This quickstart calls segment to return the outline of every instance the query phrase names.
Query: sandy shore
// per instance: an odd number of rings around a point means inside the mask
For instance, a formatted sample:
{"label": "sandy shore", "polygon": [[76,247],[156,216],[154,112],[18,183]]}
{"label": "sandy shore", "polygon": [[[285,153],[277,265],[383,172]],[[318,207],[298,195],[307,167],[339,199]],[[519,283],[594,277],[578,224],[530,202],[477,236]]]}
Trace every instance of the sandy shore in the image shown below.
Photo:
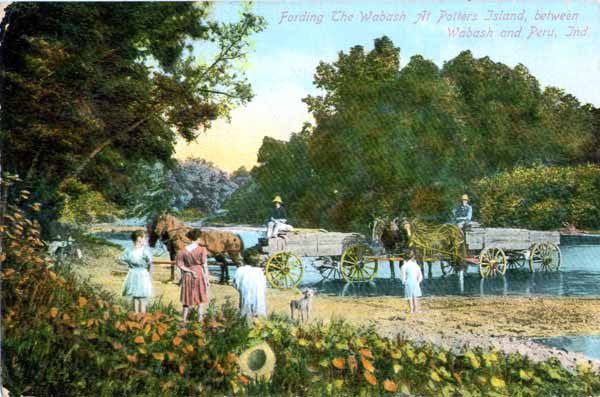
{"label": "sandy shore", "polygon": [[[600,299],[539,297],[425,297],[420,300],[421,313],[409,314],[406,300],[396,297],[356,298],[317,295],[314,299],[311,321],[330,321],[338,318],[357,326],[365,326],[373,324],[381,335],[393,337],[399,334],[416,341],[433,343],[452,349],[460,348],[464,345],[488,347],[496,347],[506,352],[519,352],[537,361],[557,357],[569,369],[579,362],[586,362],[590,359],[582,355],[548,347],[528,340],[534,337],[600,335]],[[120,251],[114,248],[103,248],[86,266],[76,269],[81,276],[119,296],[126,272],[116,261]],[[165,303],[171,302],[179,307],[179,287],[168,281],[170,274],[169,268],[156,266],[153,272],[155,298]],[[289,314],[289,301],[300,297],[299,291],[282,291],[269,289],[267,296],[268,311],[272,313]],[[237,305],[238,295],[233,286],[213,284],[211,293],[218,305],[228,300]],[[592,364],[600,368],[600,360],[591,360]]]}

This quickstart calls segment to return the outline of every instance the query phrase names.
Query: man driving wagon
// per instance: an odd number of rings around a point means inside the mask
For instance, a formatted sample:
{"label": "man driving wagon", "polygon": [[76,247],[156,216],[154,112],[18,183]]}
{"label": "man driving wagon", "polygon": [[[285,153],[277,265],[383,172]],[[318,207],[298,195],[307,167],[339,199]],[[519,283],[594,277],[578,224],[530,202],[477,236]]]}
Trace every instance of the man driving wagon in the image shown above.
{"label": "man driving wagon", "polygon": [[273,199],[274,207],[271,211],[267,224],[267,238],[277,237],[280,232],[285,231],[289,231],[293,230],[293,227],[287,223],[287,213],[285,209],[282,205],[282,198],[278,195]]}

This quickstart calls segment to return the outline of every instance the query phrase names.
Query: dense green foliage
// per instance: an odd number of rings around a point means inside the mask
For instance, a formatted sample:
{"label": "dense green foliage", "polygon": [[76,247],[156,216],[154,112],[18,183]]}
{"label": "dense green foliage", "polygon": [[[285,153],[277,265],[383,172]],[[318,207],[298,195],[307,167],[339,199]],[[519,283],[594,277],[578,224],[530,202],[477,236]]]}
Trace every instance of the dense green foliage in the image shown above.
{"label": "dense green foliage", "polygon": [[538,82],[522,64],[512,68],[487,58],[475,59],[469,51],[463,52],[440,68],[417,54],[400,70],[400,51],[386,36],[376,40],[373,49],[368,52],[361,46],[352,47],[348,53],[341,52],[334,63],[321,62],[316,71],[314,85],[325,92],[323,96],[310,96],[304,99],[315,120],[315,126],[305,125],[301,133],[293,135],[288,143],[265,138],[258,157],[258,164],[252,172],[254,184],[239,192],[229,204],[230,213],[251,221],[258,220],[275,193],[282,195],[294,221],[300,225],[360,231],[377,215],[414,215],[438,221],[448,221],[452,207],[464,191],[469,192],[473,182],[489,175],[539,163],[557,165],[577,164],[592,159],[591,144],[598,136],[592,106],[582,106],[575,97],[553,87],[541,90]]}
{"label": "dense green foliage", "polygon": [[506,226],[529,227],[536,229],[544,229],[559,228],[566,223],[573,224],[580,228],[600,229],[600,165],[586,165],[575,167],[548,167],[540,166],[529,168],[517,168],[511,171],[483,179],[475,185],[476,199],[479,204],[479,218],[485,226]]}
{"label": "dense green foliage", "polygon": [[[231,109],[250,100],[253,95],[241,67],[247,53],[249,36],[264,29],[264,20],[247,11],[242,13],[237,23],[220,23],[210,18],[211,4],[195,2],[133,3],[25,3],[12,3],[7,7],[1,26],[2,85],[0,131],[3,169],[20,175],[26,182],[34,198],[44,204],[43,221],[56,219],[64,202],[66,180],[74,178],[103,195],[107,201],[122,204],[126,201],[132,174],[141,164],[161,162],[169,166],[177,137],[192,141],[202,129],[210,128],[212,120],[229,115]],[[196,56],[193,44],[202,49],[202,56]]]}
{"label": "dense green foliage", "polygon": [[[93,394],[99,396],[196,395],[369,396],[404,395],[433,396],[549,396],[594,395],[600,392],[600,376],[585,365],[580,365],[575,372],[566,371],[557,360],[536,364],[517,354],[508,355],[496,350],[464,349],[456,353],[427,344],[419,346],[400,337],[393,339],[379,337],[373,327],[358,329],[339,321],[326,325],[319,323],[299,327],[283,317],[257,322],[251,327],[238,317],[237,310],[226,304],[219,311],[212,307],[204,322],[181,329],[173,308],[156,304],[146,316],[126,313],[114,298],[78,280],[71,274],[61,274],[48,268],[39,236],[39,225],[27,219],[21,208],[27,204],[24,200],[19,206],[10,206],[4,220],[7,226],[0,231],[10,249],[3,257],[2,282],[3,384],[16,394],[76,396]],[[240,355],[245,349],[263,341],[267,342],[275,352],[276,363],[272,379],[255,382],[251,377],[240,373]]]}

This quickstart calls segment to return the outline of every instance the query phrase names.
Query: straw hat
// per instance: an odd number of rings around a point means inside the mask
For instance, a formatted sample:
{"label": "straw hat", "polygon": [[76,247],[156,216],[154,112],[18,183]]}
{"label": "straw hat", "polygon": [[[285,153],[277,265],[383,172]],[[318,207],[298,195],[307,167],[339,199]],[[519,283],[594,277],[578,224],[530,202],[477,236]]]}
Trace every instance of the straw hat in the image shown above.
{"label": "straw hat", "polygon": [[469,198],[467,194],[463,194],[461,198],[461,200],[467,200],[468,202]]}
{"label": "straw hat", "polygon": [[273,203],[280,203],[281,205],[282,201],[282,200],[280,196],[278,195],[273,199]]}
{"label": "straw hat", "polygon": [[267,381],[270,379],[273,373],[275,365],[275,354],[267,343],[263,342],[244,351],[240,356],[239,362],[240,370],[243,374],[257,380],[260,379]]}

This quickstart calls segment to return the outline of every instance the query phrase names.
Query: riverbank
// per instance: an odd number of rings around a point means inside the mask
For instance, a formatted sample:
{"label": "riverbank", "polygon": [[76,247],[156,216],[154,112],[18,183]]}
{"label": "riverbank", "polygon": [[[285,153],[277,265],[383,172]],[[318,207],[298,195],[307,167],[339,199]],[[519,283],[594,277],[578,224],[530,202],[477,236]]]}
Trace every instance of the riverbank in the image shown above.
{"label": "riverbank", "polygon": [[[374,324],[381,335],[391,337],[401,334],[415,341],[432,343],[454,349],[459,348],[466,344],[471,346],[496,347],[506,352],[519,352],[538,362],[555,356],[569,369],[580,362],[585,362],[589,359],[581,354],[571,353],[532,342],[530,338],[541,337],[598,335],[600,331],[600,299],[582,298],[526,297],[425,297],[421,299],[421,313],[409,314],[406,300],[396,297],[382,297],[356,298],[318,295],[314,298],[311,320],[327,322],[333,319],[341,319],[358,326]],[[94,258],[88,258],[88,265],[75,268],[81,277],[118,296],[127,271],[115,261],[121,250],[111,247],[104,247],[95,251]],[[156,266],[153,272],[155,299],[179,307],[179,287],[169,282],[170,270],[168,266]],[[289,301],[300,297],[299,291],[281,291],[269,289],[267,295],[267,305],[269,313],[289,314]],[[228,300],[237,305],[238,295],[233,286],[216,284],[213,277],[212,296],[218,306]],[[600,360],[593,360],[594,365],[600,367]]]}

